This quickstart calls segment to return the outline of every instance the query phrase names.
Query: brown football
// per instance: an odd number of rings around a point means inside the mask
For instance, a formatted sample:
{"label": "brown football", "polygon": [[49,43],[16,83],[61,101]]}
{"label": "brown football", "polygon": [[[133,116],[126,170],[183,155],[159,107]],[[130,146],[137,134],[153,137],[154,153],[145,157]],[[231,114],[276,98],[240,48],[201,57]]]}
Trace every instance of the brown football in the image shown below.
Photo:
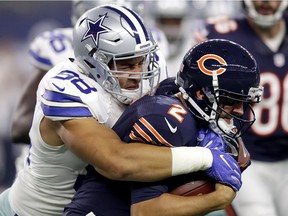
{"label": "brown football", "polygon": [[187,182],[180,185],[170,191],[171,195],[172,194],[183,196],[192,196],[206,194],[214,191],[215,189],[215,181],[205,177],[201,179],[200,180],[199,176],[191,179],[190,177],[189,180]]}

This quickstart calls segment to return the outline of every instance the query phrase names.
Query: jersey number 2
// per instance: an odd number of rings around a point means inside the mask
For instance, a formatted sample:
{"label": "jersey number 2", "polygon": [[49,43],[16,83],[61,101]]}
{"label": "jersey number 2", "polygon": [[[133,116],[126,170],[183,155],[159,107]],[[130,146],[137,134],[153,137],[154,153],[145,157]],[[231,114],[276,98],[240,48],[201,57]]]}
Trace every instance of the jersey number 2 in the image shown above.
{"label": "jersey number 2", "polygon": [[187,112],[181,105],[177,104],[173,104],[171,108],[169,109],[167,113],[175,118],[181,123],[182,123],[184,119],[183,115],[186,115],[187,113]]}

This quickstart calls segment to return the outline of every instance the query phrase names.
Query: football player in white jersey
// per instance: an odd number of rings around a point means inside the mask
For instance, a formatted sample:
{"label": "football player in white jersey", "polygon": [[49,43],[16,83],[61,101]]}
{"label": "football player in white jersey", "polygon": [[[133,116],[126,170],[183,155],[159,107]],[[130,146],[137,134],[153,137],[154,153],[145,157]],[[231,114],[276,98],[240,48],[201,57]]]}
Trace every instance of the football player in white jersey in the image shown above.
{"label": "football player in white jersey", "polygon": [[[69,28],[58,28],[54,30],[41,33],[31,42],[29,52],[30,61],[35,69],[27,86],[21,97],[16,110],[14,113],[12,125],[12,131],[11,131],[13,143],[20,144],[21,149],[21,153],[16,162],[16,167],[17,171],[23,168],[23,160],[25,160],[30,144],[29,132],[32,122],[33,115],[36,102],[36,97],[35,97],[38,84],[47,71],[57,64],[74,56],[72,42],[73,27]],[[154,27],[151,27],[151,31],[153,36],[156,40],[160,48],[157,52],[157,61],[160,67],[160,81],[167,78],[167,70],[166,61],[168,46],[166,36],[158,29]],[[105,3],[105,1],[94,1],[72,0],[72,10],[71,21],[74,26],[79,17],[87,10]],[[109,0],[109,2],[119,3],[122,5],[127,5],[133,8],[139,7],[131,1],[125,0],[126,1]]]}
{"label": "football player in white jersey", "polygon": [[31,144],[24,168],[18,174],[12,186],[0,195],[0,215],[46,215],[62,215],[63,208],[71,199],[75,192],[73,188],[78,175],[85,174],[85,167],[88,163],[94,166],[98,172],[111,179],[118,180],[145,181],[154,181],[173,176],[201,170],[212,169],[212,173],[217,173],[217,163],[213,163],[213,156],[222,152],[212,152],[204,147],[190,147],[166,148],[138,143],[125,145],[110,127],[114,124],[127,105],[147,93],[153,91],[159,80],[159,66],[156,60],[157,44],[152,37],[139,16],[133,11],[125,7],[114,5],[104,5],[92,9],[83,14],[78,20],[73,31],[73,37],[74,59],[70,59],[57,65],[46,73],[38,86],[36,104],[30,135]]}
{"label": "football player in white jersey", "polygon": [[[30,145],[29,131],[32,123],[33,113],[36,102],[36,97],[34,97],[38,84],[47,71],[57,64],[74,56],[72,44],[72,35],[73,27],[69,28],[59,28],[52,31],[48,31],[40,34],[31,42],[29,52],[29,57],[32,64],[35,68],[35,73],[32,74],[29,82],[20,100],[16,111],[14,114],[12,126],[12,139],[14,143],[26,144]],[[154,27],[151,30],[153,36],[157,42],[160,48],[157,52],[158,60],[161,69],[160,80],[164,80],[167,76],[167,68],[165,59],[168,55],[167,50],[167,40],[164,33]],[[105,3],[106,1],[92,1],[72,0],[72,10],[71,21],[74,26],[79,17],[87,10]],[[116,2],[133,7],[137,7],[131,2],[126,0],[124,1],[110,0],[111,3]],[[26,156],[26,151],[24,153]]]}

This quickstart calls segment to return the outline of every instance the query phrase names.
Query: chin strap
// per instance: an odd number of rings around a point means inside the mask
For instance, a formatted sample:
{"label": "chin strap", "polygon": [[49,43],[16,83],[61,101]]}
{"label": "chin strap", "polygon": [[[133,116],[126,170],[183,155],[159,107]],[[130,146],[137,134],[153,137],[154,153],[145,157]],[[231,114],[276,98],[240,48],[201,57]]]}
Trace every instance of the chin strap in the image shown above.
{"label": "chin strap", "polygon": [[180,92],[181,92],[184,99],[185,100],[189,102],[196,110],[201,116],[203,118],[208,122],[210,122],[211,118],[200,108],[197,104],[188,94],[182,87],[179,87]]}

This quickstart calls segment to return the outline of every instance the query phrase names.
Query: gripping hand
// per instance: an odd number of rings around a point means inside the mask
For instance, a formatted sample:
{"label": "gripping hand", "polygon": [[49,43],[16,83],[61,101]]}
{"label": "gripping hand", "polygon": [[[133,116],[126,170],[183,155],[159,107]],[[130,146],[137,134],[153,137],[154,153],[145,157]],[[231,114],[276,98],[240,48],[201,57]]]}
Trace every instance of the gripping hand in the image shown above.
{"label": "gripping hand", "polygon": [[218,182],[231,186],[235,191],[239,190],[242,184],[241,177],[241,172],[237,162],[232,156],[219,150],[211,149],[210,148],[213,157],[212,166],[205,171],[205,172],[210,178],[214,179]]}
{"label": "gripping hand", "polygon": [[200,129],[198,132],[198,142],[199,140],[198,146],[205,147],[211,149],[216,149],[231,155],[238,163],[239,166],[242,172],[251,164],[250,155],[243,142],[241,138],[241,137],[236,138],[232,138],[227,135],[223,134],[220,135],[209,129],[203,130],[205,129]]}
{"label": "gripping hand", "polygon": [[241,171],[242,172],[251,164],[250,155],[248,150],[247,150],[241,137],[236,138],[232,138],[226,135],[222,135],[222,136],[227,147],[225,152],[233,156],[233,158],[237,161]]}
{"label": "gripping hand", "polygon": [[198,135],[197,140],[199,141],[198,146],[205,147],[211,149],[215,149],[223,152],[227,152],[227,150],[228,146],[226,145],[225,141],[222,136],[209,129],[203,130],[205,129],[201,129],[198,131]]}

